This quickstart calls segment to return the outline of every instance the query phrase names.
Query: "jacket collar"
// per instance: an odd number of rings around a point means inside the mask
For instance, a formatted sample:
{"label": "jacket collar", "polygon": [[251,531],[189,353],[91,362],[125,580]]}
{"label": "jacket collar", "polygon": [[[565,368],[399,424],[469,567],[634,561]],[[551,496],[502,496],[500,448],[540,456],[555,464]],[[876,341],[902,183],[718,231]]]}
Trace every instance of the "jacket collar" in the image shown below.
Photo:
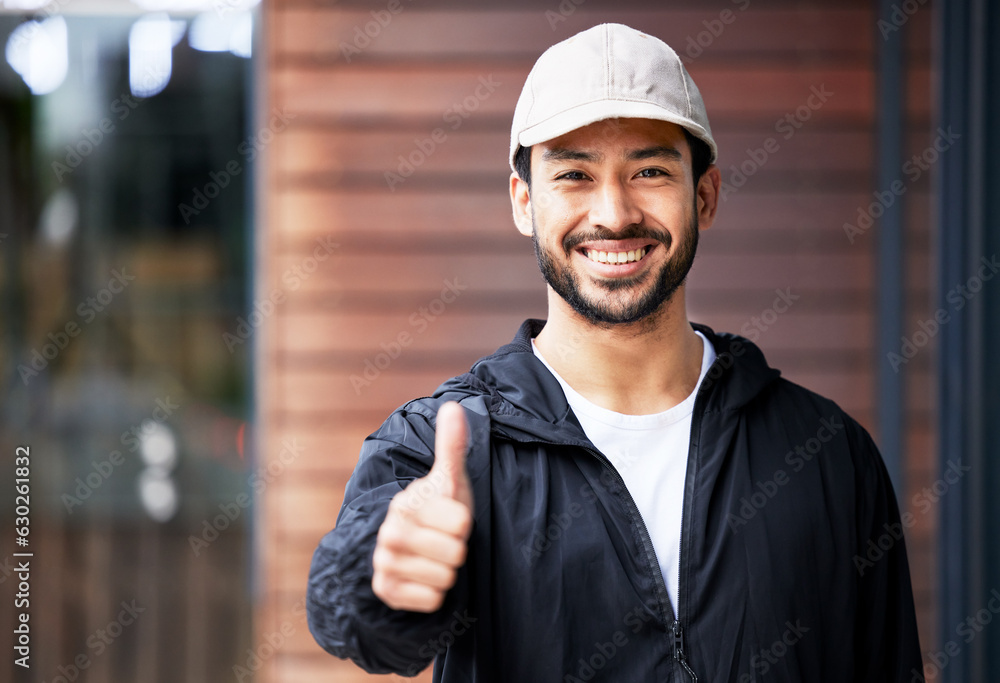
{"label": "jacket collar", "polygon": [[[572,412],[559,383],[533,353],[531,341],[543,328],[545,320],[529,319],[523,322],[512,341],[473,365],[469,372],[445,383],[441,389],[460,389],[462,385],[478,394],[488,394],[491,417],[510,437],[531,440],[554,441],[586,441],[582,428]],[[703,382],[700,392],[706,395],[704,406],[705,411],[726,411],[740,408],[766,389],[780,374],[778,370],[769,367],[760,349],[746,338],[726,333],[717,333],[707,326],[692,323],[694,329],[704,334],[716,350],[717,358]]]}

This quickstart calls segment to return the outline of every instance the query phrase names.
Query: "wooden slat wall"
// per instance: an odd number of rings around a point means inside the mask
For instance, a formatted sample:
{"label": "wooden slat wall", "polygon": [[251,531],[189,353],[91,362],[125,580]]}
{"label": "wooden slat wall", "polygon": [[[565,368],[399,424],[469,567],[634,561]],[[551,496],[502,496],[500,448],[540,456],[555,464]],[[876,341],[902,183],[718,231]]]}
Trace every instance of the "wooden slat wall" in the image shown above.
{"label": "wooden slat wall", "polygon": [[[322,653],[294,611],[304,592],[311,553],[322,534],[332,527],[362,440],[401,402],[428,392],[510,338],[523,318],[545,316],[543,285],[528,242],[514,231],[506,191],[509,121],[524,78],[538,54],[553,43],[601,21],[620,21],[660,36],[680,51],[726,8],[737,17],[688,67],[703,93],[720,147],[724,179],[769,137],[777,137],[781,149],[724,202],[716,227],[704,235],[688,291],[692,318],[722,330],[738,330],[771,305],[779,288],[801,296],[758,340],[772,362],[789,377],[835,399],[874,432],[875,228],[849,244],[842,227],[871,201],[874,168],[876,17],[870,3],[757,0],[741,13],[742,2],[635,3],[588,0],[564,16],[558,3],[409,3],[349,62],[340,50],[388,3],[277,1],[265,4],[265,111],[284,110],[296,117],[265,151],[261,229],[258,239],[258,297],[280,287],[287,296],[264,331],[257,362],[264,457],[274,459],[286,437],[300,442],[304,455],[267,490],[259,525],[263,599],[256,626],[259,639],[291,620],[297,627],[291,642],[264,665],[261,681],[369,681],[358,669]],[[906,510],[914,494],[933,480],[931,376],[928,351],[906,368],[909,397]],[[930,144],[930,10],[924,6],[902,29],[907,32],[909,147],[915,154]],[[908,190],[907,265],[910,329],[929,315],[929,186],[926,176]],[[910,546],[924,648],[932,646],[932,582],[933,515],[919,515]],[[384,176],[439,126],[448,136],[406,180],[391,190]],[[835,93],[787,140],[775,131],[776,122],[805,103],[815,85]],[[350,383],[402,332],[411,332],[412,342],[367,386]],[[481,76],[501,84],[453,131],[445,114],[474,92]],[[292,290],[285,274],[302,265],[321,238],[337,242],[335,252]],[[468,287],[426,326],[412,318],[439,296],[447,280]],[[548,11],[565,20],[549,26]]]}
{"label": "wooden slat wall", "polygon": [[[31,669],[15,666],[13,649],[0,656],[0,680],[25,682],[72,680],[212,683],[234,678],[233,665],[245,666],[253,612],[246,593],[245,538],[250,534],[238,520],[197,558],[191,551],[188,528],[139,520],[108,522],[107,518],[78,510],[73,523],[38,511],[32,516],[30,596]],[[21,560],[13,557],[14,544],[1,560],[0,583],[9,599],[0,600],[0,625],[7,633],[14,630],[20,610],[14,606],[18,577],[11,571]],[[139,616],[116,624],[124,604],[134,605]],[[4,515],[0,520],[8,530],[14,527],[13,516]],[[44,451],[32,443],[32,453]],[[73,671],[82,662],[86,670]]]}

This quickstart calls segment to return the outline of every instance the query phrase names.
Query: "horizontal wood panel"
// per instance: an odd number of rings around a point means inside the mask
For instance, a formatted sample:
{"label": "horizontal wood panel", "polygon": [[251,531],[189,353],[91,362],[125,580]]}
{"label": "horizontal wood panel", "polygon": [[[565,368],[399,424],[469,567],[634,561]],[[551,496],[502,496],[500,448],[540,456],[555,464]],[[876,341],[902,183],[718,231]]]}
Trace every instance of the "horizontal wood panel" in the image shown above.
{"label": "horizontal wood panel", "polygon": [[453,311],[444,313],[432,320],[421,314],[399,316],[379,314],[317,315],[302,314],[283,317],[281,324],[281,345],[284,353],[311,352],[347,353],[357,360],[358,366],[351,371],[364,372],[364,360],[382,360],[387,352],[396,356],[393,361],[404,360],[407,353],[420,350],[462,351],[478,347],[492,339],[496,348],[511,340],[524,318]]}
{"label": "horizontal wood panel", "polygon": [[354,425],[337,429],[325,427],[302,429],[282,429],[271,433],[264,452],[271,454],[279,454],[284,447],[283,442],[291,439],[302,452],[282,478],[297,485],[301,477],[309,477],[316,473],[321,473],[324,478],[332,477],[336,480],[343,479],[345,483],[357,462],[362,442],[373,430],[361,425]]}
{"label": "horizontal wood panel", "polygon": [[[659,37],[673,47],[687,63],[712,56],[719,59],[733,52],[802,51],[812,53],[827,51],[857,53],[863,58],[872,54],[872,37],[856,28],[874,22],[870,10],[818,7],[809,12],[751,8],[742,13],[735,7],[718,37],[699,35],[706,31],[706,21],[718,32],[719,9],[690,10],[665,8],[657,12],[615,11],[594,12],[583,6],[571,15],[550,21],[541,6],[536,12],[512,11],[449,12],[421,10],[407,6],[384,27],[368,26],[369,37],[363,31],[373,18],[369,11],[328,11],[294,7],[276,13],[275,53],[356,60],[374,56],[385,57],[486,54],[499,58],[526,54],[539,54],[553,43],[587,27],[606,22],[621,22]],[[364,46],[360,55],[342,45]]]}
{"label": "horizontal wood panel", "polygon": [[[514,68],[491,63],[474,64],[356,65],[349,68],[315,68],[287,67],[274,73],[275,105],[295,115],[356,117],[391,112],[398,116],[429,117],[447,133],[461,127],[470,117],[490,114],[509,119],[531,65]],[[692,73],[710,113],[736,112],[772,116],[777,120],[807,104],[811,96],[818,109],[803,109],[802,121],[831,123],[839,116],[870,117],[873,105],[873,76],[870,69],[826,67],[804,70],[797,67],[753,69],[752,74],[742,74],[731,65],[701,67]],[[814,95],[822,86],[829,94],[821,105]],[[341,97],[338,93],[351,93],[351,97]]]}
{"label": "horizontal wood panel", "polygon": [[[307,485],[300,481],[294,486],[287,486],[268,492],[270,503],[274,506],[273,518],[280,528],[282,535],[300,535],[311,536],[317,544],[321,537],[334,527],[343,501],[343,495],[347,480],[346,476],[342,481],[336,482],[323,481],[319,486]],[[301,582],[304,589],[307,575],[302,575]]]}
{"label": "horizontal wood panel", "polygon": [[[869,413],[875,410],[874,379],[869,373],[860,372],[826,373],[814,371],[783,372],[786,378],[835,401],[851,415]],[[913,398],[909,408],[913,413],[912,419],[917,420],[931,411],[931,395],[927,378],[916,376],[911,381],[908,390]]]}
{"label": "horizontal wood panel", "polygon": [[[908,425],[906,432],[907,474],[912,477],[907,480],[907,486],[915,485],[924,486],[936,479],[938,466],[936,450],[934,425],[920,422]],[[925,386],[931,386],[932,378],[928,377],[921,379],[921,384]]]}
{"label": "horizontal wood panel", "polygon": [[[429,395],[451,375],[437,371],[405,372],[390,366],[370,380],[366,380],[360,372],[313,371],[305,373],[288,371],[276,380],[268,404],[289,412],[304,411],[332,412],[342,410],[371,410],[389,414],[385,406],[391,406],[390,410],[402,405],[416,397]],[[459,369],[451,374],[458,374],[465,370]],[[356,379],[352,385],[352,376]]]}
{"label": "horizontal wood panel", "polygon": [[[488,62],[480,64],[439,64],[357,65],[346,68],[307,68],[292,66],[277,70],[273,77],[275,106],[291,117],[322,118],[334,123],[384,116],[423,118],[446,133],[460,129],[471,119],[486,117],[492,120],[509,121],[531,64],[517,68]],[[788,116],[799,117],[781,129],[842,125],[847,122],[872,122],[874,79],[870,68],[817,67],[807,70],[798,67],[743,70],[740,65],[704,65],[691,70],[711,118],[749,118],[777,123]],[[909,76],[907,86],[907,108],[914,115],[927,116],[930,79],[923,73]],[[814,93],[827,92],[821,104]],[[806,107],[811,102],[817,109]]]}
{"label": "horizontal wood panel", "polygon": [[[284,655],[298,659],[303,657],[316,658],[316,663],[328,668],[325,678],[321,678],[316,680],[330,680],[339,682],[345,679],[338,675],[333,677],[336,668],[343,668],[345,663],[335,658],[320,647],[307,628],[297,630],[289,636],[282,650]],[[275,590],[288,595],[299,595],[305,593],[304,583],[302,586],[290,585],[285,588],[275,586]],[[306,680],[308,679],[296,678],[296,680]],[[355,667],[355,671],[361,671]]]}

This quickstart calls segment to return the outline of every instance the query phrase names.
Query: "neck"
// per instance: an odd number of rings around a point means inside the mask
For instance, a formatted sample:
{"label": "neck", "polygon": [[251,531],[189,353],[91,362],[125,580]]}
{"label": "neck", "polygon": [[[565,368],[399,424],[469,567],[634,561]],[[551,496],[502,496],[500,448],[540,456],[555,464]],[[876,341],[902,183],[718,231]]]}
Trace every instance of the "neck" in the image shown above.
{"label": "neck", "polygon": [[650,317],[630,324],[601,326],[596,325],[577,313],[549,287],[549,317],[544,327],[535,340],[539,353],[571,387],[593,403],[619,413],[637,415],[657,413],[671,408],[686,399],[697,385],[703,353],[703,343],[691,327],[687,317],[683,285]]}

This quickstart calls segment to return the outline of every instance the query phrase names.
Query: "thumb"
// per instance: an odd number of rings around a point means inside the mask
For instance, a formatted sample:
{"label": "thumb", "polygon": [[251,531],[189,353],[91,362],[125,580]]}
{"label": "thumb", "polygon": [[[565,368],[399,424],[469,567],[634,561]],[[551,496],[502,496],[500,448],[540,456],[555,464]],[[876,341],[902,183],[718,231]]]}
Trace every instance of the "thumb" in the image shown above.
{"label": "thumb", "polygon": [[468,427],[463,409],[457,402],[451,401],[444,404],[439,408],[436,421],[435,460],[430,473],[437,482],[442,494],[470,505],[469,484],[465,468],[465,463],[468,444]]}

